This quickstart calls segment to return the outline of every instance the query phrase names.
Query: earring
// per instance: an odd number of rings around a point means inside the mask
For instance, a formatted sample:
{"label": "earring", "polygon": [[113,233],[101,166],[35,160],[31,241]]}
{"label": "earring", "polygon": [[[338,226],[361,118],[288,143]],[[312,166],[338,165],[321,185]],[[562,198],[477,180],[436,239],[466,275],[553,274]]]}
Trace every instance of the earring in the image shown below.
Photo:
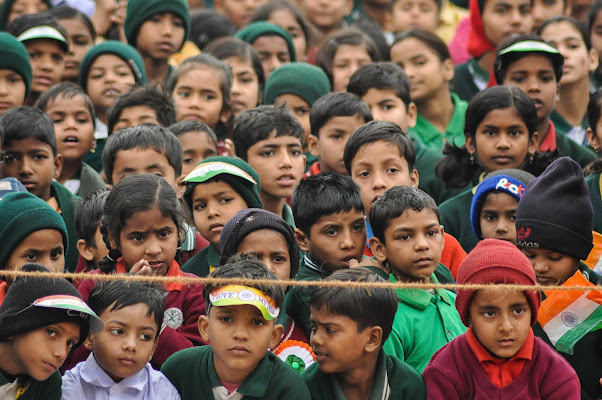
{"label": "earring", "polygon": [[93,154],[94,154],[96,149],[94,148],[92,148],[88,151]]}
{"label": "earring", "polygon": [[593,148],[595,152],[599,152],[600,148],[600,146],[598,145],[594,145]]}
{"label": "earring", "polygon": [[474,154],[471,153],[470,156],[470,164],[473,165],[474,165],[474,163],[475,159]]}
{"label": "earring", "polygon": [[530,154],[529,160],[529,164],[532,164],[534,159],[534,154]]}

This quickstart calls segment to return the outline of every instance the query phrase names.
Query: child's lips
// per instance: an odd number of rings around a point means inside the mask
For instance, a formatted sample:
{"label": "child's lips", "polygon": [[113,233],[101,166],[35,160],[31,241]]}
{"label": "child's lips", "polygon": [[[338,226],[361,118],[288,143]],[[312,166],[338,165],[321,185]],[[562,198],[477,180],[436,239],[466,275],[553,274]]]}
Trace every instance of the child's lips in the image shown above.
{"label": "child's lips", "polygon": [[223,228],[223,224],[219,223],[214,223],[209,226],[209,231],[212,232],[216,232],[221,233],[221,232]]}
{"label": "child's lips", "polygon": [[250,351],[244,346],[236,345],[238,346],[234,346],[229,349],[230,352],[240,356],[246,355],[250,353]]}
{"label": "child's lips", "polygon": [[36,186],[36,182],[30,181],[21,181],[21,182],[25,188],[29,190],[35,188]]}
{"label": "child's lips", "polygon": [[537,275],[536,278],[538,283],[542,285],[550,285],[555,281],[550,277],[549,277],[541,275]]}
{"label": "child's lips", "polygon": [[164,262],[160,261],[148,261],[149,266],[153,269],[155,270],[158,269],[165,264]]}
{"label": "child's lips", "polygon": [[170,42],[166,41],[158,43],[158,47],[159,49],[165,51],[172,51],[174,47],[174,45]]}
{"label": "child's lips", "polygon": [[282,186],[291,186],[296,184],[296,181],[293,175],[290,175],[286,174],[288,175],[283,175],[277,178],[276,181]]}
{"label": "child's lips", "polygon": [[45,76],[35,76],[33,80],[37,83],[48,86],[53,84],[53,80],[51,77]]}
{"label": "child's lips", "polygon": [[423,268],[429,267],[432,265],[433,259],[429,257],[423,257],[418,259],[413,263],[418,267]]}
{"label": "child's lips", "polygon": [[510,338],[506,338],[506,339],[499,340],[498,343],[501,347],[510,347],[514,345],[515,341],[515,340]]}
{"label": "child's lips", "polygon": [[103,96],[110,97],[116,97],[120,95],[121,94],[120,91],[114,88],[107,88],[109,89],[105,89],[102,93]]}
{"label": "child's lips", "polygon": [[122,365],[130,367],[136,364],[136,362],[133,358],[125,357],[120,359],[119,360],[119,361]]}

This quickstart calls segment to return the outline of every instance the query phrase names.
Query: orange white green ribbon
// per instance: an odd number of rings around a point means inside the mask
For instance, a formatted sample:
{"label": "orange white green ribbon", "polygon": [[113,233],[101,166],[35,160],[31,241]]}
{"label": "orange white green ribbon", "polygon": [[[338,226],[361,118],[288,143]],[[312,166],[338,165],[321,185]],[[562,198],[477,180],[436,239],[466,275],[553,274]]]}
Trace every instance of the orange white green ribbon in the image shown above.
{"label": "orange white green ribbon", "polygon": [[252,305],[259,309],[263,316],[267,320],[274,320],[279,314],[279,309],[271,298],[261,291],[252,287],[237,285],[227,285],[216,289],[211,292],[209,298],[212,306],[248,305]]}

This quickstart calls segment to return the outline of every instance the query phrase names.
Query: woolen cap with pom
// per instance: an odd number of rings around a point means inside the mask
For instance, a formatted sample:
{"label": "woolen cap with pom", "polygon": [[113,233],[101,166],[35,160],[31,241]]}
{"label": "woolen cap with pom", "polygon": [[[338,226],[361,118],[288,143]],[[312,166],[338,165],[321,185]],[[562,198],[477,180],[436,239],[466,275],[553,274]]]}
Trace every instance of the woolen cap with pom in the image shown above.
{"label": "woolen cap with pom", "polygon": [[529,185],[518,206],[516,214],[517,246],[521,248],[546,249],[580,259],[585,260],[588,256],[593,246],[593,210],[588,189],[580,165],[568,157],[561,157],[549,165],[544,172]]}
{"label": "woolen cap with pom", "polygon": [[[524,254],[514,245],[506,241],[497,239],[485,239],[479,243],[466,257],[460,265],[457,276],[457,283],[461,285],[466,284],[503,284],[536,285],[536,279],[533,267]],[[476,290],[458,289],[455,304],[463,324],[469,327],[469,307]],[[537,322],[538,311],[541,301],[541,292],[536,290],[524,290],[531,309],[531,326]]]}
{"label": "woolen cap with pom", "polygon": [[235,36],[236,37],[252,45],[258,37],[273,35],[282,37],[286,41],[289,52],[291,62],[297,61],[296,51],[291,37],[286,30],[277,25],[264,21],[258,21],[250,24],[238,31]]}
{"label": "woolen cap with pom", "polygon": [[21,76],[25,84],[26,89],[25,98],[29,95],[31,87],[32,77],[32,69],[28,53],[25,45],[18,40],[12,35],[5,32],[0,32],[0,69],[9,69],[14,71]]}
{"label": "woolen cap with pom", "polygon": [[266,83],[264,91],[265,104],[273,104],[278,97],[284,94],[292,94],[298,96],[308,103],[311,108],[314,102],[331,91],[330,83],[327,75],[321,68],[302,62],[292,62],[279,67],[270,74]]}

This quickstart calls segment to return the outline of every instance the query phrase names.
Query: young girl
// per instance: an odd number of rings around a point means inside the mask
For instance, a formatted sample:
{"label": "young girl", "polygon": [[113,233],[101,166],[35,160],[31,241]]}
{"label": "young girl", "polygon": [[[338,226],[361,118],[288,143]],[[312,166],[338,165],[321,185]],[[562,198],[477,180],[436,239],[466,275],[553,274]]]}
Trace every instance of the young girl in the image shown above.
{"label": "young girl", "polygon": [[[183,273],[175,258],[181,243],[182,223],[185,218],[175,191],[164,179],[153,174],[142,174],[128,177],[120,181],[111,191],[106,200],[102,221],[101,232],[110,254],[98,264],[100,269],[92,273],[185,277],[195,276]],[[165,301],[165,317],[157,347],[151,362],[155,368],[159,368],[170,355],[185,348],[203,344],[197,326],[198,317],[206,312],[202,292],[202,285],[185,285],[175,282],[165,284],[168,291]],[[95,283],[91,280],[83,280],[78,289],[84,299],[87,299]],[[89,356],[87,351],[78,349],[68,369]]]}
{"label": "young girl", "polygon": [[358,30],[353,28],[348,28],[336,32],[325,38],[323,43],[318,52],[316,59],[316,65],[324,70],[329,78],[333,92],[346,91],[347,85],[351,76],[360,66],[376,61],[381,61],[382,57],[373,40],[365,34]]}
{"label": "young girl", "polygon": [[[444,157],[436,167],[437,176],[450,188],[460,188],[470,184],[477,185],[490,172],[508,168],[523,169],[537,176],[544,170],[549,161],[542,155],[536,153],[538,142],[536,109],[529,97],[519,89],[513,86],[498,86],[483,90],[472,99],[467,108],[465,126],[465,145],[460,148],[447,143],[443,149]],[[440,206],[441,220],[447,232],[456,237],[465,251],[469,252],[476,244],[477,240],[472,231],[470,220],[470,209],[474,189],[470,189],[446,201]]]}
{"label": "young girl", "polygon": [[559,83],[559,98],[550,117],[555,127],[557,133],[564,134],[580,144],[588,145],[586,135],[587,123],[586,116],[588,97],[583,94],[590,92],[590,73],[598,68],[598,56],[595,50],[591,48],[590,42],[585,29],[580,22],[570,17],[560,16],[548,20],[540,28],[538,34],[546,41],[558,49],[564,58],[563,73]]}
{"label": "young girl", "polygon": [[[586,177],[586,182],[589,188],[590,197],[594,211],[594,215],[593,230],[602,234],[602,186],[601,182],[602,176],[602,158],[599,158],[584,168],[584,174]],[[587,130],[587,137],[590,144],[599,156],[602,143],[602,89],[597,89],[591,96],[588,104],[587,115],[589,126]]]}
{"label": "young girl", "polygon": [[450,91],[449,84],[454,74],[453,64],[447,46],[438,36],[431,32],[418,29],[406,31],[397,37],[390,50],[391,60],[403,68],[412,83],[411,98],[417,107],[418,113],[416,124],[413,129],[427,146],[440,151],[445,141],[453,143],[459,146],[464,144],[464,117],[468,104]]}
{"label": "young girl", "polygon": [[59,23],[66,31],[68,35],[69,45],[69,51],[65,57],[65,70],[63,76],[63,80],[67,80],[75,83],[79,83],[79,73],[81,63],[86,53],[93,47],[96,36],[96,31],[91,21],[86,15],[74,8],[67,6],[56,7],[50,10],[50,14],[56,18]]}
{"label": "young girl", "polygon": [[94,108],[89,98],[80,87],[70,82],[64,82],[54,86],[44,93],[37,102],[36,106],[48,114],[54,125],[58,152],[63,156],[63,164],[58,181],[67,187],[71,192],[84,198],[102,189],[106,186],[100,175],[83,161],[88,152],[96,147],[96,141],[94,137],[95,125],[95,117]]}
{"label": "young girl", "polygon": [[599,58],[602,58],[602,0],[597,0],[592,2],[589,14],[587,20],[588,36],[592,47],[596,52],[598,56],[598,68],[593,72],[591,77],[592,81],[592,86],[595,88],[602,86],[602,60]]}

